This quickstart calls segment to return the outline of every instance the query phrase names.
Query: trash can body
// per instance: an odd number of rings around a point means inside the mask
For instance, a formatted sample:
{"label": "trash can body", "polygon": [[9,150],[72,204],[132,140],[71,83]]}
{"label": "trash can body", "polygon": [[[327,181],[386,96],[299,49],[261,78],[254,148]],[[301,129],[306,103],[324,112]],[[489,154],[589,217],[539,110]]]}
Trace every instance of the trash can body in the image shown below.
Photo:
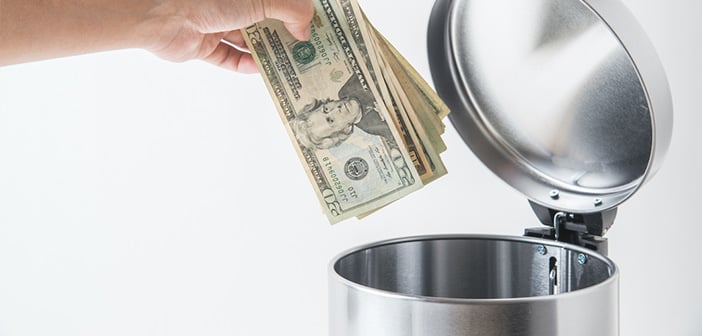
{"label": "trash can body", "polygon": [[555,335],[618,335],[618,274],[615,264],[606,257],[576,246],[535,238],[480,235],[446,235],[413,237],[384,241],[360,247],[344,253],[333,260],[330,266],[329,301],[330,336],[373,336],[524,335],[544,336]]}

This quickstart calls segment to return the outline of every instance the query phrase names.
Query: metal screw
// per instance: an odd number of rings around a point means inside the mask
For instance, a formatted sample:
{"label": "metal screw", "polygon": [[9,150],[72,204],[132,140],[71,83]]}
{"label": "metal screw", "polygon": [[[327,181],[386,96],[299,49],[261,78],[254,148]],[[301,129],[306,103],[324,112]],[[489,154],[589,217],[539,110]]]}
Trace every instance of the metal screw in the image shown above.
{"label": "metal screw", "polygon": [[579,263],[582,265],[586,264],[588,260],[588,256],[582,253],[580,253],[577,258]]}
{"label": "metal screw", "polygon": [[601,200],[603,199],[597,198],[594,199],[594,204],[595,206],[599,206],[602,205],[603,201]]}
{"label": "metal screw", "polygon": [[547,251],[546,247],[542,245],[538,245],[537,248],[537,252],[542,255],[544,255],[548,252]]}
{"label": "metal screw", "polygon": [[555,190],[551,190],[549,194],[550,198],[554,199],[554,200],[559,198],[559,191],[554,189]]}

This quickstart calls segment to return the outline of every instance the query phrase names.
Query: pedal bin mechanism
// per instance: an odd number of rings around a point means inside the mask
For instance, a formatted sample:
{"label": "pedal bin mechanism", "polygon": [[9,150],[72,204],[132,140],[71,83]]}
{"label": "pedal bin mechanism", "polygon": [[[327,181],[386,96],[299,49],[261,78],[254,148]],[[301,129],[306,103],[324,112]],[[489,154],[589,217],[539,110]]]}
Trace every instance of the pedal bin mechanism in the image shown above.
{"label": "pedal bin mechanism", "polygon": [[619,0],[437,0],[430,16],[428,35],[429,60],[435,88],[451,109],[450,121],[476,156],[499,177],[526,196],[542,226],[525,229],[525,237],[486,235],[429,235],[376,242],[345,251],[331,261],[329,268],[329,323],[331,336],[363,336],[534,335],[603,336],[619,334],[618,269],[607,256],[606,231],[612,227],[618,207],[657,172],[671,139],[673,114],[671,96],[661,63],[641,27]]}

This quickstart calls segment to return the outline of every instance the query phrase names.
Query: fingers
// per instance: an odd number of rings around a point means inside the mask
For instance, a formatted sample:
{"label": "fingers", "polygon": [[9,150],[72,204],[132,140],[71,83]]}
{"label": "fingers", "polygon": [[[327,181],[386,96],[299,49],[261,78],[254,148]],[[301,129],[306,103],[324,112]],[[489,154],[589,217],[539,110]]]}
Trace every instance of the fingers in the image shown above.
{"label": "fingers", "polygon": [[311,0],[262,0],[266,17],[280,20],[284,22],[285,26],[292,35],[299,40],[308,40],[310,36],[310,23],[314,14],[314,8]]}
{"label": "fingers", "polygon": [[242,33],[240,30],[231,31],[226,33],[222,39],[225,43],[229,44],[233,47],[245,52],[250,53],[250,51],[246,43]]}
{"label": "fingers", "polygon": [[295,23],[285,23],[285,26],[292,35],[297,39],[301,41],[305,41],[309,40],[311,33],[311,29],[309,21],[306,25],[302,25]]}
{"label": "fingers", "polygon": [[203,60],[226,69],[241,73],[249,74],[258,72],[256,64],[251,54],[239,50],[225,43],[221,42],[211,53],[202,58]]}
{"label": "fingers", "polygon": [[[311,30],[310,23],[314,14],[314,8],[312,0],[256,0],[251,3],[258,2],[261,7],[254,16],[259,17],[261,14],[260,9],[263,8],[263,17],[277,19],[283,22],[286,28],[293,36],[299,40],[308,40],[310,36]],[[208,62],[222,67],[231,70],[242,73],[254,73],[259,72],[253,57],[249,52],[241,32],[238,28],[223,34],[221,38],[217,38],[218,44],[209,54],[199,57]]]}

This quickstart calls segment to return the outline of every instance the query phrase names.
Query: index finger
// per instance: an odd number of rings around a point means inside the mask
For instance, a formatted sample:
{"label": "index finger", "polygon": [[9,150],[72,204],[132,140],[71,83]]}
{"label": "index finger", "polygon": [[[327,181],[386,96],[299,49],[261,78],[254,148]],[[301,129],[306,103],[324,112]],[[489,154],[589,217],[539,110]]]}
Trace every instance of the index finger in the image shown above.
{"label": "index finger", "polygon": [[264,12],[266,17],[281,20],[290,33],[299,40],[308,40],[310,35],[310,23],[314,14],[314,8],[312,0],[264,0]]}

